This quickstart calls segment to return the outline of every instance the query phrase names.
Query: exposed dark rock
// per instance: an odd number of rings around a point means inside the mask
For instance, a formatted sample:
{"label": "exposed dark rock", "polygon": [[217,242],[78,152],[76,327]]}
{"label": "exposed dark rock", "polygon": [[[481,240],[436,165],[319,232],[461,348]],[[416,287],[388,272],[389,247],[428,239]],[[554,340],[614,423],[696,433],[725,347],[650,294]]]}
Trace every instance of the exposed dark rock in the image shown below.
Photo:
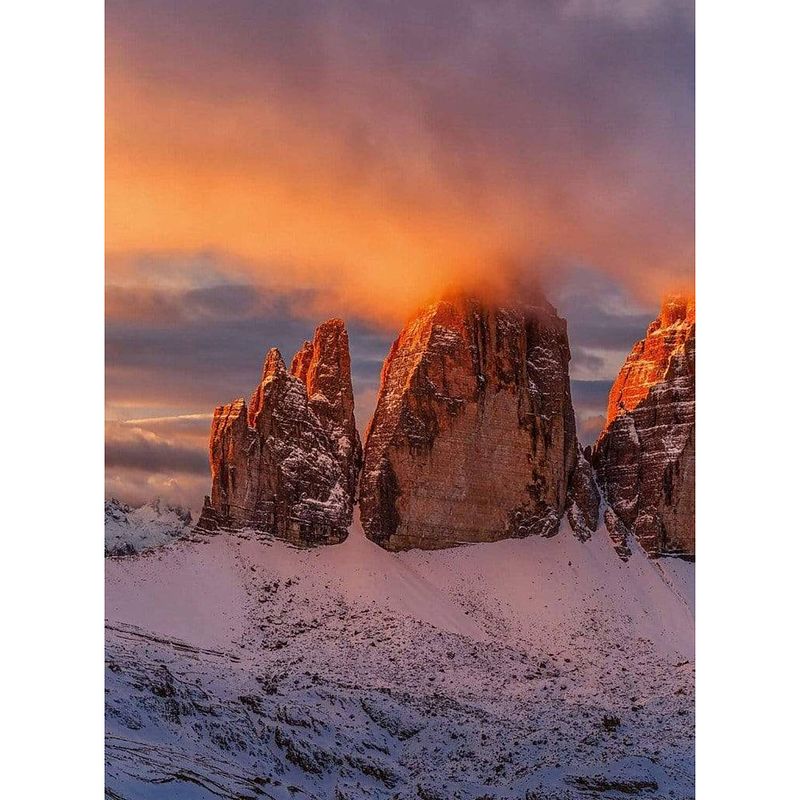
{"label": "exposed dark rock", "polygon": [[605,526],[616,552],[623,561],[627,561],[632,555],[629,544],[630,533],[625,525],[611,508],[605,508],[604,517]]}

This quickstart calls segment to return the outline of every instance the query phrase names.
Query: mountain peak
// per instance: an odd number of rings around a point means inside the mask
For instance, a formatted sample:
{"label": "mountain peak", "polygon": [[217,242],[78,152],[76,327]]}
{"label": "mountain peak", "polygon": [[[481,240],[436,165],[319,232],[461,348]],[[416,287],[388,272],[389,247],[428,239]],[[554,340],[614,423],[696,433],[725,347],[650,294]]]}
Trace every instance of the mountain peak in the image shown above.
{"label": "mountain peak", "polygon": [[568,372],[569,352],[565,323],[551,306],[494,305],[465,294],[447,296],[422,309],[403,329],[384,362],[377,408],[369,427],[360,492],[362,520],[367,536],[389,549],[432,548],[532,534],[554,535],[566,504],[568,485],[578,457]]}
{"label": "mountain peak", "polygon": [[670,327],[676,324],[684,324],[691,325],[695,324],[695,298],[681,294],[670,294],[663,298],[658,319],[659,327],[664,328]]}
{"label": "mountain peak", "polygon": [[302,544],[335,543],[345,538],[352,515],[357,471],[360,465],[361,451],[353,415],[353,401],[347,333],[341,320],[332,320],[318,327],[313,342],[306,342],[292,361],[291,375],[277,347],[268,350],[261,381],[254,392],[248,409],[243,400],[216,409],[209,442],[213,488],[197,527],[210,532],[220,527],[238,529],[248,528]]}
{"label": "mountain peak", "polygon": [[265,359],[262,376],[262,380],[276,375],[286,373],[286,367],[285,362],[280,351],[277,347],[272,347],[268,352]]}
{"label": "mountain peak", "polygon": [[607,410],[606,429],[620,413],[633,410],[648,397],[651,389],[664,381],[674,357],[680,357],[685,351],[687,343],[691,340],[693,346],[695,331],[695,308],[694,299],[679,295],[670,295],[663,300],[658,318],[651,323],[644,338],[634,345],[610,391]]}
{"label": "mountain peak", "polygon": [[336,444],[348,496],[355,497],[356,485],[362,459],[362,451],[355,420],[348,332],[342,319],[332,318],[321,324],[316,328],[312,341],[305,341],[291,363],[290,374],[304,384],[309,404]]}

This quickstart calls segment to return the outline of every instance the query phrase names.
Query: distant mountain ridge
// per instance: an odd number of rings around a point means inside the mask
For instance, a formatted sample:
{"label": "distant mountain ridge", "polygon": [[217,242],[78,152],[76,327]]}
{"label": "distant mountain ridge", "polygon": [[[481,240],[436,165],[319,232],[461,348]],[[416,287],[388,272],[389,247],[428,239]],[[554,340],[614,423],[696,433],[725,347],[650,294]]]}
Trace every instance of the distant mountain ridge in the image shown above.
{"label": "distant mountain ridge", "polygon": [[131,555],[158,547],[173,541],[191,530],[192,520],[191,511],[180,506],[165,504],[158,498],[146,504],[136,507],[121,502],[115,498],[105,500],[105,555],[110,556]]}

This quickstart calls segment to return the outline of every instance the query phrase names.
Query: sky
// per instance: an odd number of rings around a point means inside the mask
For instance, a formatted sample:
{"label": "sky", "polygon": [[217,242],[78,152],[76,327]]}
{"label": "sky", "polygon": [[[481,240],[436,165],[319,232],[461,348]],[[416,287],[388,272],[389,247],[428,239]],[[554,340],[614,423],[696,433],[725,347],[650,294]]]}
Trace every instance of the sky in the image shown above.
{"label": "sky", "polygon": [[107,494],[135,504],[156,496],[197,508],[208,489],[207,439],[213,407],[252,392],[266,351],[274,344],[289,359],[319,322],[334,315],[345,319],[350,333],[358,423],[362,431],[373,409],[381,363],[400,326],[417,307],[454,288],[523,300],[538,282],[569,324],[573,395],[582,443],[591,443],[599,430],[611,382],[630,348],[643,334],[665,291],[692,290],[694,252],[694,4],[676,0],[540,0],[524,2],[382,2],[106,0],[106,342]]}

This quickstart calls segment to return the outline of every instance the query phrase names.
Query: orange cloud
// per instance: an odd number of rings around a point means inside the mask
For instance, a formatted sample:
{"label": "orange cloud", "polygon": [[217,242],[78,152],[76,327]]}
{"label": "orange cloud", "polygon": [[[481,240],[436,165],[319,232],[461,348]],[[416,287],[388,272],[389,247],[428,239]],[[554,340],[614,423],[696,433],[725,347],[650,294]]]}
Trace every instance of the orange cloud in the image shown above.
{"label": "orange cloud", "polygon": [[[314,287],[318,314],[355,314],[394,325],[420,303],[453,287],[507,289],[532,269],[552,272],[562,262],[589,262],[617,277],[623,276],[636,291],[653,296],[681,276],[691,282],[693,248],[690,216],[674,200],[692,195],[685,168],[673,179],[667,149],[647,138],[670,136],[655,91],[649,106],[625,110],[627,85],[592,70],[589,56],[561,65],[554,54],[529,64],[523,29],[536,35],[542,20],[499,16],[480,20],[460,36],[437,33],[442,52],[391,61],[391,48],[369,47],[356,27],[351,30],[340,20],[307,21],[297,28],[311,37],[320,25],[320,56],[308,45],[301,53],[318,72],[313,81],[305,76],[303,59],[266,42],[263,50],[275,61],[261,62],[261,53],[238,54],[234,47],[215,52],[225,38],[201,29],[193,45],[188,16],[174,51],[160,50],[145,37],[122,45],[111,35],[107,87],[106,231],[108,253],[220,251],[236,259],[266,286]],[[546,20],[549,25],[567,25],[561,46],[586,44],[580,23]],[[493,56],[495,40],[502,41],[513,67],[507,75]],[[609,104],[632,117],[614,134],[615,119],[603,110]],[[594,94],[573,98],[575,82],[591,80]],[[623,77],[643,96],[648,92],[632,71]]]}

